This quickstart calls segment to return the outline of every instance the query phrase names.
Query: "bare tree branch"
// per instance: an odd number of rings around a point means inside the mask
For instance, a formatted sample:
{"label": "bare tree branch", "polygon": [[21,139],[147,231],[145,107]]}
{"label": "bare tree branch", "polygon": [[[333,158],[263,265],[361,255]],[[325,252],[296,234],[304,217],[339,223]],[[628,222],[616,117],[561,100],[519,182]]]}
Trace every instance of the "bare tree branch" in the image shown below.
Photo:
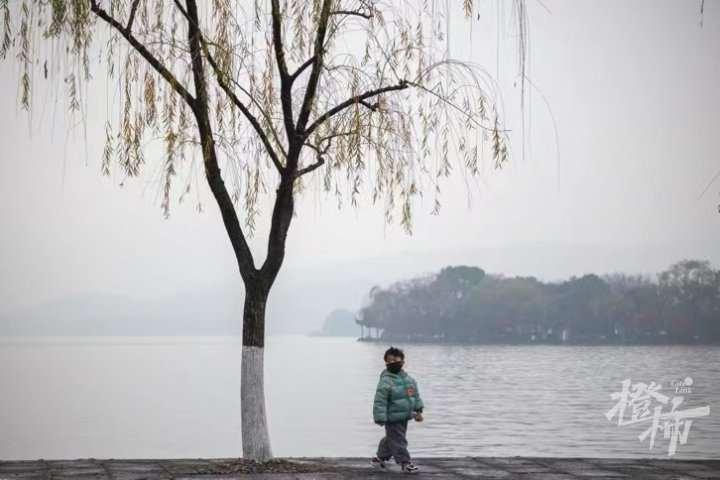
{"label": "bare tree branch", "polygon": [[285,169],[281,163],[276,153],[265,132],[257,119],[243,102],[236,95],[226,81],[225,75],[219,67],[213,57],[209,52],[206,44],[202,44],[209,62],[215,73],[218,83],[223,90],[248,120],[260,138],[266,150],[277,170],[282,175]]}
{"label": "bare tree branch", "polygon": [[370,103],[363,100],[362,99],[359,103],[361,104],[370,110],[374,112],[378,111],[379,105],[379,103],[370,104]]}
{"label": "bare tree branch", "polygon": [[285,78],[289,76],[287,66],[285,59],[282,35],[282,21],[279,3],[279,0],[271,0],[272,30],[274,49],[277,63],[281,78]]}
{"label": "bare tree branch", "polygon": [[321,72],[325,53],[324,46],[327,29],[328,19],[330,15],[330,8],[333,2],[332,0],[324,0],[320,14],[317,33],[314,44],[314,60],[311,71],[301,109],[298,117],[297,126],[297,131],[302,132],[303,136],[307,138],[304,131],[310,115],[312,104],[315,99],[315,95]]}
{"label": "bare tree branch", "polygon": [[326,141],[329,143],[322,149],[317,146],[311,143],[305,142],[304,145],[311,148],[317,152],[317,161],[303,168],[298,170],[295,175],[295,179],[303,175],[311,172],[323,165],[325,162],[325,156],[330,149],[333,137],[326,137],[321,139],[319,143],[323,143],[321,142]]}
{"label": "bare tree branch", "polygon": [[230,78],[230,80],[241,92],[245,94],[260,112],[267,122],[267,127],[276,143],[280,148],[279,152],[287,159],[287,153],[282,147],[282,143],[279,138],[276,130],[273,124],[273,120],[258,102],[255,96],[254,96],[244,87],[233,78]]}
{"label": "bare tree branch", "polygon": [[237,259],[240,272],[246,284],[254,280],[257,273],[252,254],[241,227],[234,205],[223,180],[217,159],[212,129],[209,116],[208,107],[209,100],[202,56],[201,35],[199,28],[197,5],[195,0],[187,0],[188,30],[188,39],[191,52],[192,70],[197,96],[196,108],[194,110],[202,143],[202,149],[205,166],[206,178],[219,207],[227,231]]}
{"label": "bare tree branch", "polygon": [[135,37],[128,31],[113,17],[100,7],[96,0],[90,0],[91,11],[104,21],[117,30],[130,44],[172,87],[188,104],[191,108],[195,108],[195,99],[167,68]]}
{"label": "bare tree branch", "polygon": [[322,155],[318,155],[318,160],[312,164],[306,167],[300,169],[296,172],[295,176],[296,178],[308,173],[309,173],[323,165],[325,163],[325,159]]}
{"label": "bare tree branch", "polygon": [[178,9],[185,17],[188,22],[192,21],[188,13],[179,1],[180,0],[173,0],[175,5]]}
{"label": "bare tree branch", "polygon": [[312,57],[305,61],[294,73],[290,75],[289,80],[290,78],[290,83],[292,83],[298,78],[301,73],[311,65],[313,64],[316,58],[317,57],[313,56]]}
{"label": "bare tree branch", "polygon": [[140,0],[134,0],[131,9],[129,18],[128,23],[126,27],[127,32],[130,33],[132,32],[132,28]]}
{"label": "bare tree branch", "polygon": [[272,10],[272,22],[273,44],[281,82],[280,96],[283,113],[283,118],[289,145],[293,145],[293,139],[295,132],[294,118],[292,108],[292,81],[288,71],[285,58],[283,41],[282,36],[282,21],[279,3],[279,0],[271,0]]}
{"label": "bare tree branch", "polygon": [[[226,75],[219,66],[210,52],[206,41],[200,30],[198,25],[196,25],[199,33],[203,50],[216,76],[219,85],[232,101],[240,110],[250,123],[260,138],[267,152],[276,168],[281,175],[284,171],[284,168],[280,161],[265,132],[257,119],[248,108],[233,91],[227,81]],[[174,0],[174,3],[187,19],[191,22],[193,21],[179,2],[179,0]]]}
{"label": "bare tree branch", "polygon": [[335,11],[330,12],[330,15],[343,15],[358,16],[370,20],[373,16],[372,14],[364,13],[359,11],[343,10],[337,10]]}
{"label": "bare tree branch", "polygon": [[494,127],[489,127],[479,122],[470,114],[462,108],[454,103],[444,96],[415,82],[408,82],[408,84],[425,92],[434,96],[444,103],[451,107],[467,118],[467,120],[484,130],[491,132],[497,131],[508,132],[511,130],[502,129],[498,129]]}
{"label": "bare tree branch", "polygon": [[401,79],[400,83],[368,91],[360,95],[355,96],[339,104],[326,112],[316,119],[304,133],[305,137],[306,138],[323,123],[333,116],[339,113],[346,108],[354,104],[361,103],[365,100],[387,92],[406,89],[409,85],[407,81]]}

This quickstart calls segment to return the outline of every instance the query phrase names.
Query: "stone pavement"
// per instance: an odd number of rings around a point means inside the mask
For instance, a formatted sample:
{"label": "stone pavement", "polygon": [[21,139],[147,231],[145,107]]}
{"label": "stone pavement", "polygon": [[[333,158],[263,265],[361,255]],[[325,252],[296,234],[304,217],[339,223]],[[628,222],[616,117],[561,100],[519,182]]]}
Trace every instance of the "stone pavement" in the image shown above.
{"label": "stone pavement", "polygon": [[285,480],[391,478],[411,476],[417,479],[523,479],[527,480],[616,479],[679,480],[720,479],[720,460],[629,459],[605,458],[490,457],[431,457],[413,459],[422,472],[412,475],[402,474],[393,462],[388,473],[372,470],[366,458],[312,458],[302,457],[282,459],[276,470],[298,470],[294,473],[237,473],[241,471],[253,471],[246,462],[234,458],[190,459],[101,459],[0,461],[0,480],[16,479],[141,480],[162,479],[166,480],[198,479],[229,480],[234,479]]}

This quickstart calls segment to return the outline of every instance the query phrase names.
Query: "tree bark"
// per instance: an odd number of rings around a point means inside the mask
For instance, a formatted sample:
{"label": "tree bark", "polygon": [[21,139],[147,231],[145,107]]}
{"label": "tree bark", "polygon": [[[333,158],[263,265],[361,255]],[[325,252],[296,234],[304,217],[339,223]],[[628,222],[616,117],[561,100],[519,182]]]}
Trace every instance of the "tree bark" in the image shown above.
{"label": "tree bark", "polygon": [[[293,179],[290,173],[282,177],[276,193],[276,199],[273,211],[271,228],[268,239],[268,253],[264,265],[245,281],[245,298],[243,320],[243,335],[241,385],[242,446],[244,458],[259,461],[269,460],[272,456],[266,416],[264,388],[264,367],[265,312],[269,293],[284,260],[286,239],[294,208],[293,193]],[[290,158],[290,165],[296,164],[295,156]]]}
{"label": "tree bark", "polygon": [[290,156],[288,162],[291,168],[290,173],[283,174],[277,190],[270,231],[268,238],[268,252],[263,266],[249,277],[245,279],[245,298],[243,318],[243,335],[241,385],[242,446],[244,458],[259,461],[265,461],[272,458],[272,454],[267,424],[264,389],[264,367],[265,313],[269,293],[284,260],[286,240],[294,209],[293,190],[293,166],[297,164],[297,156]]}
{"label": "tree bark", "polygon": [[241,403],[242,449],[244,458],[259,461],[265,461],[272,458],[272,454],[266,416],[264,388],[264,345],[265,313],[268,295],[268,289],[263,286],[262,280],[258,279],[246,284],[246,289],[243,318],[243,335],[241,377]]}

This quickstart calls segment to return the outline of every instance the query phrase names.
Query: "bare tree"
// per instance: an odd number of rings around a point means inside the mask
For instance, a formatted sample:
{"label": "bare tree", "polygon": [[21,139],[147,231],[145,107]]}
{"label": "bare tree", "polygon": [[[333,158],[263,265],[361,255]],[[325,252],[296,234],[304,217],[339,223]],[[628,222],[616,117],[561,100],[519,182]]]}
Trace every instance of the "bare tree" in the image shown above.
{"label": "bare tree", "polygon": [[[434,193],[434,214],[440,212],[440,182],[456,166],[476,176],[483,160],[501,166],[509,157],[492,79],[480,69],[448,57],[448,3],[437,0],[279,0],[243,2],[224,0],[29,0],[0,0],[4,28],[0,47],[1,57],[14,56],[20,68],[20,105],[30,111],[35,78],[63,78],[67,88],[67,106],[71,115],[83,115],[94,58],[105,59],[106,73],[122,94],[116,117],[108,112],[101,172],[106,175],[117,169],[128,178],[140,175],[151,143],[162,142],[165,154],[162,166],[163,210],[167,216],[181,169],[193,169],[195,152],[199,153],[207,182],[221,214],[245,288],[241,382],[243,455],[261,461],[272,457],[265,412],[263,362],[267,297],[282,265],[296,197],[305,190],[308,177],[319,176],[318,187],[336,197],[339,207],[347,196],[355,207],[366,181],[373,202],[383,201],[388,223],[398,218],[407,232],[411,234],[413,197],[426,189]],[[259,199],[270,183],[274,188],[266,259],[258,264],[246,240],[254,233],[259,212]],[[464,0],[460,6],[468,18],[475,16],[473,1]],[[180,184],[180,201],[190,189],[190,183]],[[524,15],[524,1],[513,0],[519,15]]]}

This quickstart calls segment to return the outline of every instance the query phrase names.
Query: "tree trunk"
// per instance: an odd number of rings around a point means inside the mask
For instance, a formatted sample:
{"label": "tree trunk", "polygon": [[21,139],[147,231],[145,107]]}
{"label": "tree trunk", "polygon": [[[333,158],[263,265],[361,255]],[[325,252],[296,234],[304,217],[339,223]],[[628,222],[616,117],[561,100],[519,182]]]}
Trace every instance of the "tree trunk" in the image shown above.
{"label": "tree trunk", "polygon": [[244,458],[259,461],[265,461],[272,458],[270,441],[267,424],[264,389],[264,338],[265,312],[268,295],[266,291],[254,285],[246,285],[246,292],[243,317],[243,335],[241,377],[241,385],[242,449]]}

